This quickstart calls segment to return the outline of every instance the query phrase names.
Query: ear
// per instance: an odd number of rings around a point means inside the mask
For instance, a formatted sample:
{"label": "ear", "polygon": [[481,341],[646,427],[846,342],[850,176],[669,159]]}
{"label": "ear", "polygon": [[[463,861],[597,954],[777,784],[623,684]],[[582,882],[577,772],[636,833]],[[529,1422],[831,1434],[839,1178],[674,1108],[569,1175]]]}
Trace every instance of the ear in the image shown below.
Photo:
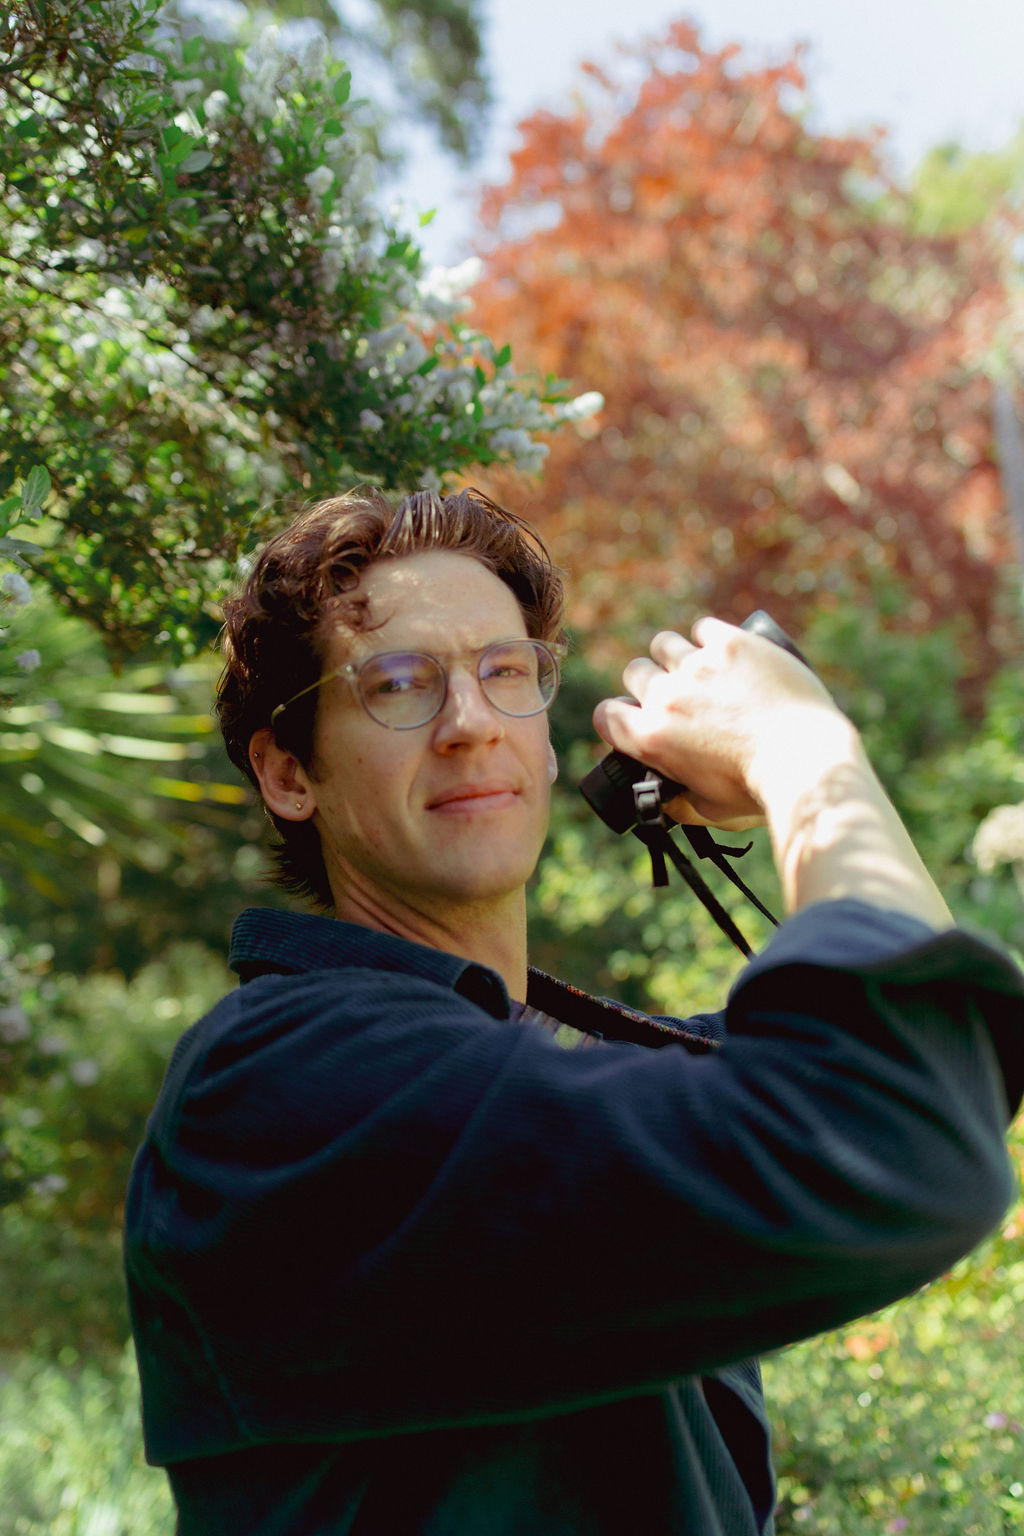
{"label": "ear", "polygon": [[549,741],[547,750],[548,758],[548,772],[549,782],[554,783],[558,775],[558,765],[554,750]]}
{"label": "ear", "polygon": [[268,809],[283,819],[298,822],[306,820],[313,816],[317,808],[316,796],[309,775],[295,754],[279,746],[271,728],[265,726],[253,734],[249,746],[250,763],[257,778],[262,798]]}

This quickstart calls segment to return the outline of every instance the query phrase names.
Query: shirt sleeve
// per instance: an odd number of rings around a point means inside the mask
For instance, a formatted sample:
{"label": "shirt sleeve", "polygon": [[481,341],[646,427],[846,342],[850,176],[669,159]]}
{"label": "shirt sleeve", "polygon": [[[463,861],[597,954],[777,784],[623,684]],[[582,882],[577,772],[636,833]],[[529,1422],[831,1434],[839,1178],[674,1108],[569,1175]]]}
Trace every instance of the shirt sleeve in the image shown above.
{"label": "shirt sleeve", "polygon": [[730,999],[724,1043],[701,1056],[674,1045],[648,1052],[605,1042],[585,1051],[562,1051],[543,1031],[494,1019],[433,981],[357,970],[255,980],[226,1002],[201,1051],[192,1049],[180,1089],[157,1118],[135,1173],[129,1271],[137,1291],[160,1287],[164,1328],[197,1336],[213,1382],[248,1435],[357,1437],[563,1410],[649,1388],[778,1346],[874,1310],[941,1273],[995,1225],[1014,1192],[1004,1140],[1009,1084],[1020,1079],[1022,980],[1014,965],[982,942],[839,901],[799,913],[744,972]]}

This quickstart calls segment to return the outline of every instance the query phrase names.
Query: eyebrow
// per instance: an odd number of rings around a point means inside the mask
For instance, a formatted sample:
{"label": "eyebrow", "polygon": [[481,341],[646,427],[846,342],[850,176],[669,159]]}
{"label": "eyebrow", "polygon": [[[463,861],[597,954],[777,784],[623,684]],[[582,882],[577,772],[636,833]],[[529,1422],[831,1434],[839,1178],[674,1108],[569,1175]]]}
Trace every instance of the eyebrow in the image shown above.
{"label": "eyebrow", "polygon": [[494,646],[533,643],[537,638],[529,635],[499,637],[485,642],[479,646],[457,651],[435,651],[412,645],[396,645],[368,653],[360,659],[352,658],[341,666],[349,664],[359,666],[368,661],[381,656],[409,654],[426,655],[442,663],[467,657],[478,657]]}

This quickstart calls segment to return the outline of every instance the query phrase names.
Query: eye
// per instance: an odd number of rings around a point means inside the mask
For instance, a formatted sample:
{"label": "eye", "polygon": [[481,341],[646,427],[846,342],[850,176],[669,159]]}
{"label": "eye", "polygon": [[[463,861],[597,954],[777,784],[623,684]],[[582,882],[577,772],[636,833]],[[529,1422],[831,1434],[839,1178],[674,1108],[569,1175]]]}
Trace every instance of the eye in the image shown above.
{"label": "eye", "polygon": [[427,657],[409,656],[402,655],[375,659],[364,667],[360,679],[364,693],[370,697],[385,698],[429,692],[436,687],[436,667]]}
{"label": "eye", "polygon": [[532,647],[514,646],[487,652],[481,660],[480,675],[482,680],[511,681],[535,680],[537,672],[537,657]]}

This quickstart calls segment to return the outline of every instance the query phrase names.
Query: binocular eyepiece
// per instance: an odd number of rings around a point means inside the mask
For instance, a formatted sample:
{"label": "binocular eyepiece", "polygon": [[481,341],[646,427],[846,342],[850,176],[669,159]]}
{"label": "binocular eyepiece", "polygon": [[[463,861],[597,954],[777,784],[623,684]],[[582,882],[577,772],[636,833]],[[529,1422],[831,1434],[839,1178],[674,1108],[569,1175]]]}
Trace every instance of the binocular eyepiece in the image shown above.
{"label": "binocular eyepiece", "polygon": [[[598,816],[614,831],[621,834],[631,831],[638,822],[638,811],[633,787],[651,777],[651,769],[624,753],[612,750],[579,783],[581,793]],[[741,627],[771,641],[794,656],[805,665],[810,665],[786,632],[764,610],[757,610],[744,621]],[[685,790],[684,785],[663,777],[660,781],[659,798],[664,804]]]}

